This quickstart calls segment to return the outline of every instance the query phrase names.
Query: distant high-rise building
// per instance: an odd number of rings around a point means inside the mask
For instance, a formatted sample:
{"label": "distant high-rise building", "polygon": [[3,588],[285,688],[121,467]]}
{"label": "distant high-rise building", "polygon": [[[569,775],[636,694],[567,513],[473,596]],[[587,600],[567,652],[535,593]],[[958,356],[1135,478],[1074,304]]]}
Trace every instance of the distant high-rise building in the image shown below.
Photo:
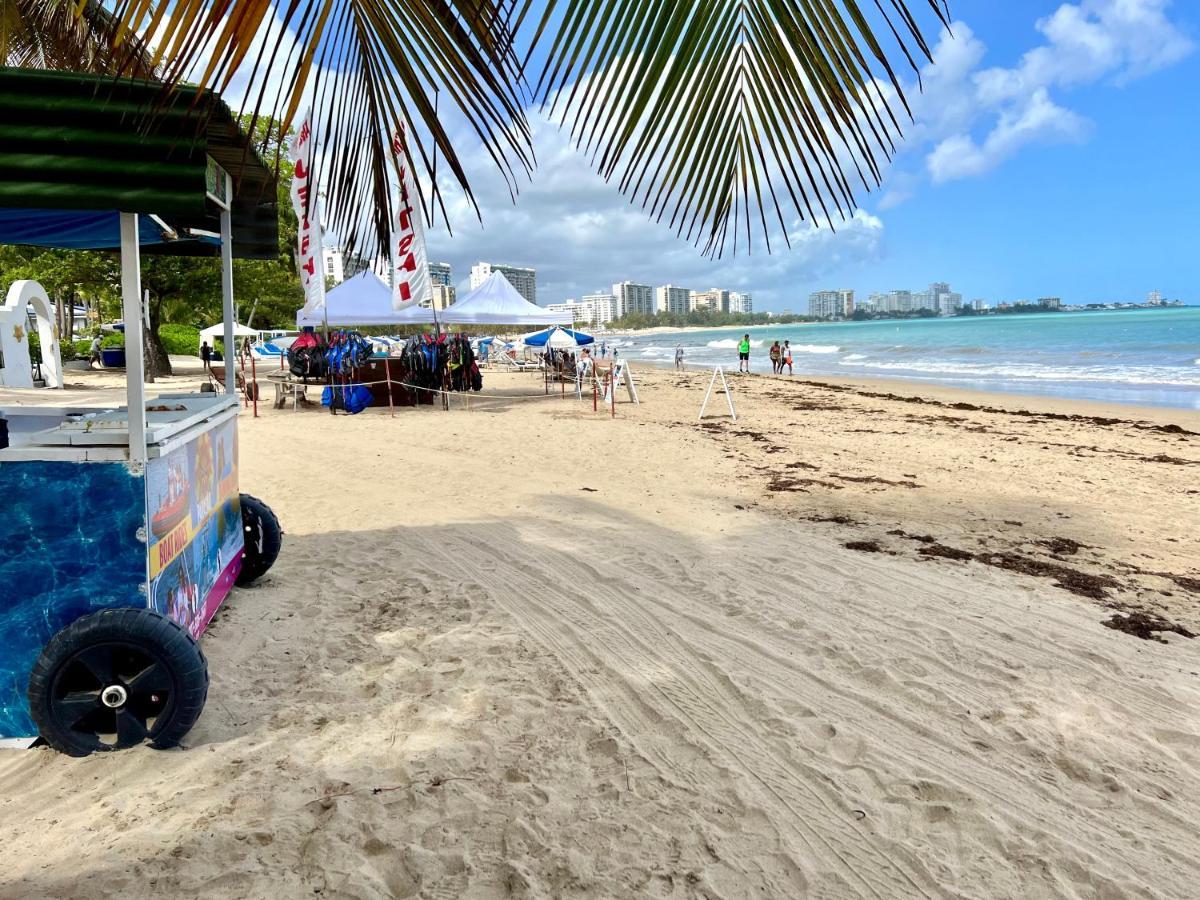
{"label": "distant high-rise building", "polygon": [[518,293],[529,302],[536,304],[537,300],[536,273],[535,268],[529,268],[483,262],[478,262],[472,267],[470,275],[470,283],[472,291],[482,285],[493,272],[500,272]]}
{"label": "distant high-rise building", "polygon": [[914,296],[911,291],[903,290],[893,290],[888,293],[886,311],[889,312],[909,312],[914,310]]}
{"label": "distant high-rise building", "polygon": [[984,299],[976,299],[972,301],[972,307],[977,311],[983,311],[989,309],[989,303]]}
{"label": "distant high-rise building", "polygon": [[616,297],[606,292],[599,291],[584,296],[580,300],[568,299],[560,303],[546,305],[547,311],[568,314],[574,323],[593,326],[608,324],[615,318]]}
{"label": "distant high-rise building", "polygon": [[452,284],[452,272],[450,264],[442,262],[443,263],[429,263],[428,268],[431,285],[443,285],[448,286]]}
{"label": "distant high-rise building", "polygon": [[846,318],[853,314],[854,306],[854,292],[850,290],[829,290],[810,293],[808,315],[813,318],[826,319],[837,319]]}
{"label": "distant high-rise building", "polygon": [[1052,309],[1057,310],[1061,308],[1061,299],[1057,297],[1045,297],[1043,298],[1039,298],[1038,305],[1043,308]]}
{"label": "distant high-rise building", "polygon": [[436,311],[441,311],[452,305],[456,302],[456,289],[454,285],[436,283],[431,286],[432,292],[431,299],[421,304],[423,306],[427,308],[431,308]]}
{"label": "distant high-rise building", "polygon": [[729,291],[715,288],[705,292],[692,291],[689,300],[689,311],[705,310],[719,312],[729,312]]}
{"label": "distant high-rise building", "polygon": [[939,315],[946,316],[953,316],[958,314],[960,309],[963,305],[963,298],[961,293],[953,292],[945,292],[938,295],[938,309]]}
{"label": "distant high-rise building", "polygon": [[661,313],[686,314],[690,309],[690,299],[691,291],[687,288],[671,285],[666,285],[655,289],[656,311]]}
{"label": "distant high-rise building", "polygon": [[729,296],[729,313],[748,314],[753,312],[753,302],[751,293],[735,292],[731,292]]}
{"label": "distant high-rise building", "polygon": [[324,272],[327,280],[331,280],[336,285],[363,272],[375,268],[365,258],[358,254],[347,254],[340,248],[336,246],[325,246],[323,250]]}
{"label": "distant high-rise building", "polygon": [[652,316],[658,311],[652,286],[625,281],[613,285],[612,294],[616,299],[616,317],[620,318],[632,314],[640,314]]}

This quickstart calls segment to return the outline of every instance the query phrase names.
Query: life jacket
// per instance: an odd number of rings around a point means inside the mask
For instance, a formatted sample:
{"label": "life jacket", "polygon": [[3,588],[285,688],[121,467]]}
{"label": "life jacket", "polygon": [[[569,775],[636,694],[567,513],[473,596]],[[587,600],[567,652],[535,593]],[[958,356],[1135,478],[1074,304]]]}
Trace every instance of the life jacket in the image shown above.
{"label": "life jacket", "polygon": [[306,332],[297,337],[288,350],[289,368],[293,375],[307,381],[325,379],[328,369],[328,363],[326,357],[326,350],[319,336],[314,332]]}

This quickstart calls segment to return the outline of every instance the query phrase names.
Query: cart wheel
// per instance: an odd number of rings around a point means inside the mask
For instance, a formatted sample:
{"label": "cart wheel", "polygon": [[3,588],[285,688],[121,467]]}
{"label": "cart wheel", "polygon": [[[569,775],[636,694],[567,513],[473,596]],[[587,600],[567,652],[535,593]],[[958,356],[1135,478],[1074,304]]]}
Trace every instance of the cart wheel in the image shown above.
{"label": "cart wheel", "polygon": [[190,731],[204,708],[208,687],[207,663],[197,643],[174,621],[152,610],[127,608],[101,611],[80,618],[56,634],[44,648],[30,677],[28,696],[32,716],[42,739],[54,749],[72,756],[123,749],[148,741],[156,748],[174,747]]}
{"label": "cart wheel", "polygon": [[248,494],[240,494],[240,501],[245,539],[242,568],[237,580],[239,586],[249,585],[265,574],[276,561],[282,545],[282,530],[278,519],[270,508],[262,501]]}

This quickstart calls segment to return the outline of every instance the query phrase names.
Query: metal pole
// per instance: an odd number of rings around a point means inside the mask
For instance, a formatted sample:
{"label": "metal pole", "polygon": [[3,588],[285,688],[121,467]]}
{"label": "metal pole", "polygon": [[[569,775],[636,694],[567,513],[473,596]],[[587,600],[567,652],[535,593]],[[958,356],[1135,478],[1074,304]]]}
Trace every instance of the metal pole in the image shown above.
{"label": "metal pole", "polygon": [[236,371],[234,367],[232,354],[236,351],[234,343],[234,304],[232,258],[232,237],[231,212],[226,209],[220,212],[221,246],[221,276],[222,288],[225,356],[226,366],[226,390],[229,395],[234,395],[236,390]]}
{"label": "metal pole", "polygon": [[392,382],[390,372],[390,356],[385,358],[385,371],[387,383],[389,406],[391,417],[395,417],[393,392],[392,391]]}
{"label": "metal pole", "polygon": [[257,405],[258,393],[258,389],[256,373],[256,361],[252,352],[251,357],[252,387],[253,411],[253,417],[258,419]]}
{"label": "metal pole", "polygon": [[129,444],[130,462],[143,467],[147,459],[144,366],[144,347],[140,273],[140,250],[137,214],[120,213],[121,253],[121,281],[125,335]]}

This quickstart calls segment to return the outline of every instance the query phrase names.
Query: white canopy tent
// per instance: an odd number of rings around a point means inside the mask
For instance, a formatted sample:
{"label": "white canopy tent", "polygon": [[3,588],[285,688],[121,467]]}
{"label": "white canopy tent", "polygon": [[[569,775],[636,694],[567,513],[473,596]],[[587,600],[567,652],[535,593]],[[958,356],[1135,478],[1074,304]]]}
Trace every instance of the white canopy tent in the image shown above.
{"label": "white canopy tent", "polygon": [[392,294],[386,283],[373,272],[365,271],[352,277],[327,293],[325,311],[319,310],[306,317],[297,312],[298,327],[329,325],[340,327],[433,324],[437,321],[459,325],[512,325],[545,326],[571,323],[569,314],[552,313],[524,299],[499,272],[495,272],[478,288],[453,305],[436,313],[428,308],[412,307],[397,313],[392,307]]}
{"label": "white canopy tent", "polygon": [[319,327],[325,324],[341,327],[432,324],[434,320],[432,311],[416,306],[397,313],[392,306],[392,291],[384,281],[372,271],[367,270],[347,279],[325,294],[325,309],[317,309],[306,317],[301,309],[297,313],[297,327]]}
{"label": "white canopy tent", "polygon": [[479,287],[441,313],[443,319],[456,325],[542,325],[571,324],[571,316],[566,313],[551,313],[544,308],[531,303],[519,294],[501,273],[494,272]]}
{"label": "white canopy tent", "polygon": [[[198,334],[200,343],[208,342],[211,347],[216,339],[227,340],[226,324],[222,323],[203,330]],[[235,322],[232,328],[232,334],[235,338],[244,336],[257,337],[259,332]]]}

